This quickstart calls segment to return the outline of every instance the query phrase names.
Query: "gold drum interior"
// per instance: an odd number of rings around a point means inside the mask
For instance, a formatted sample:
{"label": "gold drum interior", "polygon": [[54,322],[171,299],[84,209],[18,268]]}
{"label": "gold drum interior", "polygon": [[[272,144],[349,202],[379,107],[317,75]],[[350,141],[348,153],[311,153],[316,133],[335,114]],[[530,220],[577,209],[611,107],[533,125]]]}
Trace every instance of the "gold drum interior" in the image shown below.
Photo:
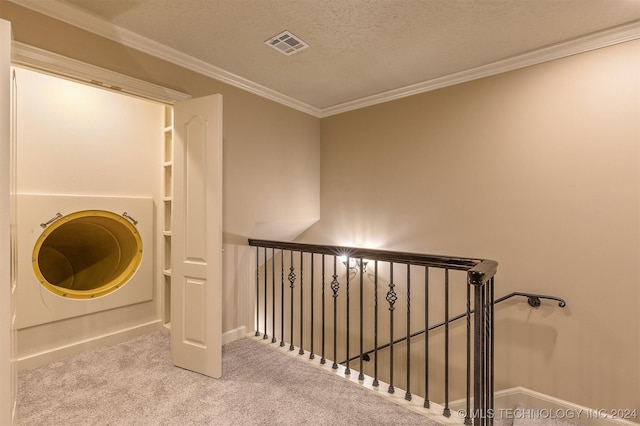
{"label": "gold drum interior", "polygon": [[135,226],[124,217],[108,211],[100,210],[86,210],[76,212],[59,218],[45,229],[38,239],[33,250],[32,262],[35,275],[44,288],[62,297],[80,299],[88,299],[106,295],[125,285],[134,274],[141,262],[143,253],[142,240]]}

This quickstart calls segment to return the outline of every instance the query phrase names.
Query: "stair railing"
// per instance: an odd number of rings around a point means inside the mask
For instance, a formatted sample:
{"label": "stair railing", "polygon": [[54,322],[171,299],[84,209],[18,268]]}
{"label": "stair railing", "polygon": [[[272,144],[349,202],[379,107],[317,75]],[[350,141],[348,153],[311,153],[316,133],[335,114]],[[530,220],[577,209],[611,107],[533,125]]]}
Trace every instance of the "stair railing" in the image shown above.
{"label": "stair railing", "polygon": [[[379,376],[387,380],[389,393],[395,393],[395,369],[404,368],[404,382],[405,400],[412,399],[412,329],[416,327],[416,310],[422,317],[422,328],[428,328],[431,309],[442,315],[444,334],[443,347],[438,355],[443,357],[442,379],[434,393],[442,396],[442,415],[450,417],[451,366],[450,357],[450,305],[452,301],[466,304],[466,355],[463,368],[466,373],[464,395],[467,404],[463,422],[468,425],[492,425],[494,378],[494,279],[498,264],[491,260],[402,252],[356,247],[336,246],[250,239],[248,245],[256,247],[256,335],[275,344],[279,333],[281,347],[289,343],[291,352],[298,346],[300,356],[309,351],[309,359],[321,354],[320,364],[325,364],[329,355],[333,360],[332,368],[337,369],[338,350],[345,355],[345,375],[351,375],[351,361],[359,359],[359,380],[364,381],[364,341],[372,339],[374,348],[378,348],[378,340],[385,326],[388,339],[388,367],[379,372],[378,349],[374,349],[373,386],[379,386]],[[418,383],[425,408],[430,408],[430,368],[435,368],[430,361],[430,333],[424,333],[424,344],[419,358],[424,359],[422,383]],[[395,334],[402,330],[406,357],[402,360],[404,367],[394,365]],[[365,269],[372,268],[373,285],[365,285]],[[435,300],[432,294],[437,291],[442,294],[441,300]],[[386,316],[379,312],[382,304],[388,312]],[[357,347],[357,356],[352,357],[353,347]],[[352,317],[357,315],[357,323],[354,328]],[[424,280],[417,287],[416,278]],[[466,298],[461,297],[466,287]],[[414,295],[422,296],[419,301]]]}
{"label": "stair railing", "polygon": [[[545,295],[522,292],[513,292],[494,300],[494,306],[509,299],[516,297],[526,297],[529,305],[535,308],[541,306],[541,299],[558,301],[558,306],[563,308],[567,305],[564,299],[554,296]],[[422,335],[427,331],[432,331],[444,326],[447,321],[443,321],[429,327],[426,331],[424,329],[410,334],[409,338],[412,339]],[[365,362],[370,362],[370,355],[377,350],[382,350],[388,348],[392,343],[387,343],[362,353],[362,357]],[[449,323],[465,318],[467,314],[463,313],[449,319]],[[393,341],[393,345],[401,343],[407,340],[407,337],[403,337]],[[351,358],[349,361],[353,361],[358,359],[360,355]],[[339,364],[346,364],[346,360]],[[473,309],[470,313],[474,313]]]}

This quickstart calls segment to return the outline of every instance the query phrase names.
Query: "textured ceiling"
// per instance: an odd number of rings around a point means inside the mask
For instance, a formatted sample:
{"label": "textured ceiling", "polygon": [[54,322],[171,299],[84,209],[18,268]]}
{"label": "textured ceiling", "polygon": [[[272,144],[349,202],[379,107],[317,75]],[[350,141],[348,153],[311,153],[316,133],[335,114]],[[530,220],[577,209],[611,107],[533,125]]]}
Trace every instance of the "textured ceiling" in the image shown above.
{"label": "textured ceiling", "polygon": [[[640,0],[54,0],[100,17],[114,25],[131,31],[316,108],[320,109],[459,72],[640,19]],[[286,56],[264,44],[265,40],[287,29],[311,46],[293,56]]]}

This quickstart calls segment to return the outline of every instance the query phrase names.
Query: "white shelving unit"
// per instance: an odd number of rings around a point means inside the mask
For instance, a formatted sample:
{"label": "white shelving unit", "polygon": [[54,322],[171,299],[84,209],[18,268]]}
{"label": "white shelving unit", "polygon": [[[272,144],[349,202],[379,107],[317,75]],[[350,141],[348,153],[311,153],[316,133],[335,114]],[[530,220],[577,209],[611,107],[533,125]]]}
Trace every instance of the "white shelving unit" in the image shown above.
{"label": "white shelving unit", "polygon": [[164,312],[163,317],[165,327],[170,328],[171,320],[171,282],[172,276],[171,261],[172,229],[173,187],[173,108],[166,105],[164,119],[164,136],[162,154],[162,201],[163,199],[162,220],[163,226],[162,230],[163,246],[163,269],[164,291]]}

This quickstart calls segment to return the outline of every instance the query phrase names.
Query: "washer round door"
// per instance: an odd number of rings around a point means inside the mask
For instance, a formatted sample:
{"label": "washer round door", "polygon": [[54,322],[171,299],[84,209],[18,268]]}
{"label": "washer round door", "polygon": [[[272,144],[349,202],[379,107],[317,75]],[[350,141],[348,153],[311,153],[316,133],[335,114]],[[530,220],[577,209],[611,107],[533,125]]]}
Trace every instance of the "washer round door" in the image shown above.
{"label": "washer round door", "polygon": [[81,299],[88,299],[106,295],[125,285],[135,273],[142,259],[142,240],[134,225],[122,216],[103,210],[87,210],[75,212],[60,218],[49,225],[37,240],[33,250],[32,262],[34,272],[40,283],[48,290],[62,297]]}

